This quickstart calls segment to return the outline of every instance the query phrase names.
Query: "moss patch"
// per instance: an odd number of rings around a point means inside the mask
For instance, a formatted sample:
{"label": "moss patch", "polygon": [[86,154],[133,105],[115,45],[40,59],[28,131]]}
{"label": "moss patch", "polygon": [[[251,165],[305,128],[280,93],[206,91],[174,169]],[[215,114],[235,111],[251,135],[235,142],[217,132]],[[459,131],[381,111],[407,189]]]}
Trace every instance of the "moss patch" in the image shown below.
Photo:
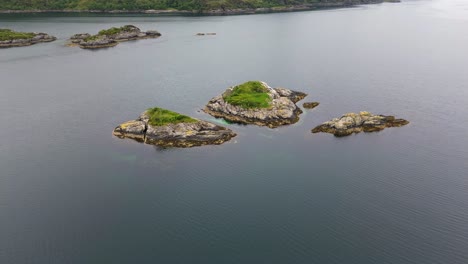
{"label": "moss patch", "polygon": [[271,98],[268,93],[268,89],[263,86],[261,82],[257,81],[250,81],[243,84],[236,86],[231,93],[222,98],[229,104],[239,106],[243,108],[267,108],[271,106]]}
{"label": "moss patch", "polygon": [[168,110],[156,107],[155,108],[151,108],[147,110],[147,112],[150,118],[149,119],[149,124],[153,126],[161,126],[169,124],[186,123],[190,123],[197,122],[197,120],[192,118],[188,116],[182,115],[178,113]]}
{"label": "moss patch", "polygon": [[34,37],[35,35],[34,33],[24,32],[16,32],[9,29],[0,29],[0,41],[14,40],[17,39],[30,39]]}

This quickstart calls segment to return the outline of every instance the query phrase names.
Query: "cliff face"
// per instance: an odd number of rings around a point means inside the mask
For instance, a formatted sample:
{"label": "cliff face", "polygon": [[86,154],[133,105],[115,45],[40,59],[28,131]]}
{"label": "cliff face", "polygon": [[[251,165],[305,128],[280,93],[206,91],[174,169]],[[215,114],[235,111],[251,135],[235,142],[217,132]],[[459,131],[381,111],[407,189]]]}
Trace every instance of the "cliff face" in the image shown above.
{"label": "cliff face", "polygon": [[202,0],[187,0],[175,1],[153,0],[142,1],[126,0],[109,0],[105,1],[95,0],[58,0],[36,1],[32,3],[30,0],[4,0],[0,2],[0,13],[22,13],[45,12],[82,12],[105,13],[140,13],[163,14],[178,14],[225,15],[265,13],[298,11],[319,9],[349,7],[356,5],[367,4],[376,4],[384,2],[400,2],[400,0],[291,0],[245,0],[241,1],[235,0],[216,0],[212,1]]}

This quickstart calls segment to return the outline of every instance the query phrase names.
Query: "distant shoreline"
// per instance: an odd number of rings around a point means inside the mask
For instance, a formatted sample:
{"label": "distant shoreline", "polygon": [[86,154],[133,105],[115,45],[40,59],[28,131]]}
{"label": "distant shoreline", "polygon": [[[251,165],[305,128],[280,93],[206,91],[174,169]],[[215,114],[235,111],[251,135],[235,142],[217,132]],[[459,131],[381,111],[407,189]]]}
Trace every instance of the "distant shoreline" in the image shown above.
{"label": "distant shoreline", "polygon": [[184,15],[207,16],[241,15],[252,14],[281,13],[290,12],[318,10],[353,7],[355,6],[369,4],[378,4],[386,2],[391,2],[396,3],[401,1],[399,0],[357,0],[352,2],[332,3],[320,3],[301,5],[289,6],[281,7],[263,8],[247,9],[243,8],[235,9],[225,9],[203,10],[66,10],[18,10],[0,10],[0,14],[25,14],[48,13],[80,13],[87,14],[85,13],[100,14],[145,14],[168,15]]}

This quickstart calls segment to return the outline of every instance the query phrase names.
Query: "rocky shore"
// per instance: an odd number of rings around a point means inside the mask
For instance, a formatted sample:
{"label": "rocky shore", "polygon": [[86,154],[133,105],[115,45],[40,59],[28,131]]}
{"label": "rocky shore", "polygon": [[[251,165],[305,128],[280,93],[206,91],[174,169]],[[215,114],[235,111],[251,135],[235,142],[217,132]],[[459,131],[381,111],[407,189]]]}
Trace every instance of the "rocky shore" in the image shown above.
{"label": "rocky shore", "polygon": [[[231,87],[227,89],[224,93],[211,99],[203,110],[205,112],[215,117],[224,119],[231,122],[246,124],[253,124],[261,126],[266,126],[273,128],[284,125],[292,124],[297,122],[302,111],[295,103],[303,99],[307,94],[300,92],[294,91],[284,88],[272,88],[264,82],[257,82],[261,85],[269,99],[269,104],[265,107],[254,107],[250,108],[240,105],[234,105],[225,100],[234,93],[239,86]],[[253,82],[249,82],[241,85],[245,85]]]}
{"label": "rocky shore", "polygon": [[46,42],[51,42],[56,40],[57,38],[48,34],[44,33],[31,33],[15,32],[11,30],[7,29],[0,29],[0,35],[2,35],[2,38],[0,38],[0,48],[20,47],[24,46],[28,46],[39,43]]}
{"label": "rocky shore", "polygon": [[345,0],[347,1],[335,2],[322,2],[306,4],[275,7],[253,8],[231,8],[233,9],[226,8],[199,10],[176,10],[172,9],[164,10],[156,10],[152,9],[144,10],[71,10],[67,9],[61,10],[41,10],[37,9],[33,10],[0,10],[0,13],[99,13],[122,14],[146,14],[169,15],[202,15],[211,16],[234,15],[259,14],[266,13],[275,13],[290,12],[305,11],[327,9],[342,8],[353,7],[358,5],[371,4],[378,4],[386,2],[397,3],[402,2],[399,0]]}
{"label": "rocky shore", "polygon": [[69,41],[71,46],[77,45],[81,48],[86,49],[95,49],[111,47],[118,45],[119,42],[142,39],[151,38],[156,38],[162,35],[159,32],[154,30],[150,30],[145,32],[141,31],[138,27],[131,25],[127,25],[119,28],[113,28],[105,30],[101,30],[97,35],[91,35],[88,33],[82,33],[76,34],[71,37]]}
{"label": "rocky shore", "polygon": [[410,123],[406,120],[402,119],[397,119],[393,116],[378,115],[374,115],[365,111],[363,111],[358,114],[354,113],[348,113],[339,118],[335,118],[320,125],[312,129],[312,133],[317,133],[321,132],[330,133],[338,137],[346,136],[350,135],[354,133],[367,132],[373,132],[380,131],[388,127],[400,127]]}
{"label": "rocky shore", "polygon": [[[184,116],[184,119],[172,121],[162,124],[154,124],[154,117],[150,109],[141,114],[136,120],[132,120],[121,124],[114,129],[113,134],[120,138],[129,138],[137,141],[160,146],[161,147],[179,147],[183,148],[207,145],[218,145],[228,141],[237,135],[231,130],[212,123]],[[154,108],[180,116],[182,116],[178,114],[164,109]],[[165,112],[161,116],[168,116]]]}

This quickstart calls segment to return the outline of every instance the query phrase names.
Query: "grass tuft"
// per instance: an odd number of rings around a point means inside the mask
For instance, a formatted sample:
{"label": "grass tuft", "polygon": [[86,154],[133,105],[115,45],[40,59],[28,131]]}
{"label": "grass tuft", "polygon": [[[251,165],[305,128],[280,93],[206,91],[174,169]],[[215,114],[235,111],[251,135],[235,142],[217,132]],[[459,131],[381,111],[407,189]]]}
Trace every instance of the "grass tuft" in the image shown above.
{"label": "grass tuft", "polygon": [[225,96],[224,99],[228,104],[239,106],[243,108],[267,108],[271,106],[271,98],[268,93],[268,89],[263,86],[261,82],[257,81],[250,81],[243,84],[236,86],[231,93]]}
{"label": "grass tuft", "polygon": [[197,122],[197,120],[192,118],[188,116],[182,115],[178,113],[168,110],[156,107],[155,108],[151,108],[147,110],[147,112],[150,118],[149,119],[149,124],[153,126],[161,126],[169,124],[186,123],[190,123]]}

